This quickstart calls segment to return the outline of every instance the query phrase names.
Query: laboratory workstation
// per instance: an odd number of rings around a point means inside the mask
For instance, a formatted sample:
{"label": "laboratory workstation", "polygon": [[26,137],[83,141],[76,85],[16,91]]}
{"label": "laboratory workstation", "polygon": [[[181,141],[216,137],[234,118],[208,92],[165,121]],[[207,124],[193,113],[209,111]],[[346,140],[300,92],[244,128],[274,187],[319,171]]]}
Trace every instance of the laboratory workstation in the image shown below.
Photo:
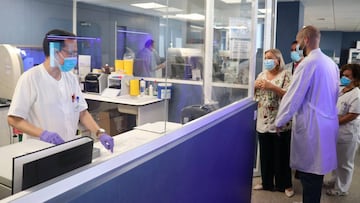
{"label": "laboratory workstation", "polygon": [[222,0],[144,1],[103,1],[85,0],[47,1],[40,0],[24,1],[6,1],[0,9],[1,13],[11,16],[11,22],[0,21],[0,25],[8,28],[0,38],[0,202],[250,202],[253,173],[258,170],[255,133],[257,103],[253,101],[255,73],[258,67],[256,60],[258,46],[269,46],[263,36],[270,30],[263,29],[266,21],[257,17],[256,9],[266,7],[263,0],[241,1],[235,4]]}

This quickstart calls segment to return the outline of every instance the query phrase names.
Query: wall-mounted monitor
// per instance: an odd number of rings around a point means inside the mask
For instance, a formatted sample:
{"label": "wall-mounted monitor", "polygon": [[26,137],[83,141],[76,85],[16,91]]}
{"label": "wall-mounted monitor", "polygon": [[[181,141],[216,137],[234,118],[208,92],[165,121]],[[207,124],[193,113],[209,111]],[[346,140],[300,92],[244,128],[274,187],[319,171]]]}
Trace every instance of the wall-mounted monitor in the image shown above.
{"label": "wall-mounted monitor", "polygon": [[88,164],[92,162],[93,144],[93,140],[88,137],[82,137],[77,139],[69,141],[59,145],[54,146],[13,158],[12,194],[16,193],[51,179]]}

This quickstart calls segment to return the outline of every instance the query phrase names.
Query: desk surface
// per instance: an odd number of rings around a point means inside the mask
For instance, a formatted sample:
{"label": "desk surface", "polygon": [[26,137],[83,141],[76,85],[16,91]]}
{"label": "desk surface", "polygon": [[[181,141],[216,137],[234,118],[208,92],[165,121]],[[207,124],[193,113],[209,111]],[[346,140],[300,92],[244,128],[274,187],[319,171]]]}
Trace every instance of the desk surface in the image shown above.
{"label": "desk surface", "polygon": [[[158,138],[171,131],[181,128],[182,124],[176,123],[166,122],[167,130],[161,133],[151,132],[147,130],[142,130],[141,128],[137,128],[133,130],[114,136],[114,149],[113,154],[104,148],[100,142],[95,142],[93,146],[100,149],[100,157],[93,159],[93,163],[97,163],[119,155],[137,147],[147,143]],[[153,126],[150,128],[162,128],[165,126],[165,122],[161,121],[162,122],[149,123],[142,126]]]}
{"label": "desk surface", "polygon": [[157,97],[153,96],[143,95],[145,96],[135,96],[125,95],[114,97],[106,97],[99,95],[95,94],[83,93],[84,98],[86,99],[112,103],[129,105],[138,106],[142,106],[158,102],[162,101],[162,99],[158,99]]}

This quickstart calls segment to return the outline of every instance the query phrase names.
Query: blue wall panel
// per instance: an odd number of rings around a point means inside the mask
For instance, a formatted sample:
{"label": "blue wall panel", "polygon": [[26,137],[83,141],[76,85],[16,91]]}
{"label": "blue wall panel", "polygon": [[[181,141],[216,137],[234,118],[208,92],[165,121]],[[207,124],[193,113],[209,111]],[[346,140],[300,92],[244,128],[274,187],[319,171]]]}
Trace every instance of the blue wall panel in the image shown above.
{"label": "blue wall panel", "polygon": [[303,6],[301,2],[278,2],[277,7],[277,11],[276,44],[275,48],[279,49],[282,53],[286,64],[291,62],[290,53],[290,47],[292,42],[296,39],[296,35],[299,30],[303,25],[303,19],[304,11]]}
{"label": "blue wall panel", "polygon": [[333,55],[334,53],[336,57],[340,57],[341,48],[342,38],[342,32],[332,31],[334,32],[325,31],[321,31],[321,34],[320,47],[323,52],[331,57],[333,57]]}
{"label": "blue wall panel", "polygon": [[107,177],[100,177],[92,182],[79,187],[48,202],[146,202],[155,202],[159,203],[164,202],[226,202],[247,203],[251,201],[251,191],[255,146],[255,121],[248,115],[253,115],[256,108],[256,104],[251,104],[244,110],[187,140],[123,174],[111,178]]}

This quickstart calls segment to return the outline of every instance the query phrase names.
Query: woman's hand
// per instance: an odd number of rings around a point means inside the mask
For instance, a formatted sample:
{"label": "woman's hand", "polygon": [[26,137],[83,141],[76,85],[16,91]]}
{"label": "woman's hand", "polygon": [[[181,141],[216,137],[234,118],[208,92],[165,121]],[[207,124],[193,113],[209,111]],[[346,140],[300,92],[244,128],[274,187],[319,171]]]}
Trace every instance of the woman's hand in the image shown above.
{"label": "woman's hand", "polygon": [[263,80],[262,87],[262,89],[267,90],[271,90],[274,86],[272,83],[266,80]]}
{"label": "woman's hand", "polygon": [[264,90],[268,90],[272,89],[274,85],[270,82],[264,79],[259,79],[255,81],[255,88]]}
{"label": "woman's hand", "polygon": [[255,88],[257,89],[261,89],[262,87],[262,82],[263,84],[262,79],[257,79],[259,80],[255,80]]}

